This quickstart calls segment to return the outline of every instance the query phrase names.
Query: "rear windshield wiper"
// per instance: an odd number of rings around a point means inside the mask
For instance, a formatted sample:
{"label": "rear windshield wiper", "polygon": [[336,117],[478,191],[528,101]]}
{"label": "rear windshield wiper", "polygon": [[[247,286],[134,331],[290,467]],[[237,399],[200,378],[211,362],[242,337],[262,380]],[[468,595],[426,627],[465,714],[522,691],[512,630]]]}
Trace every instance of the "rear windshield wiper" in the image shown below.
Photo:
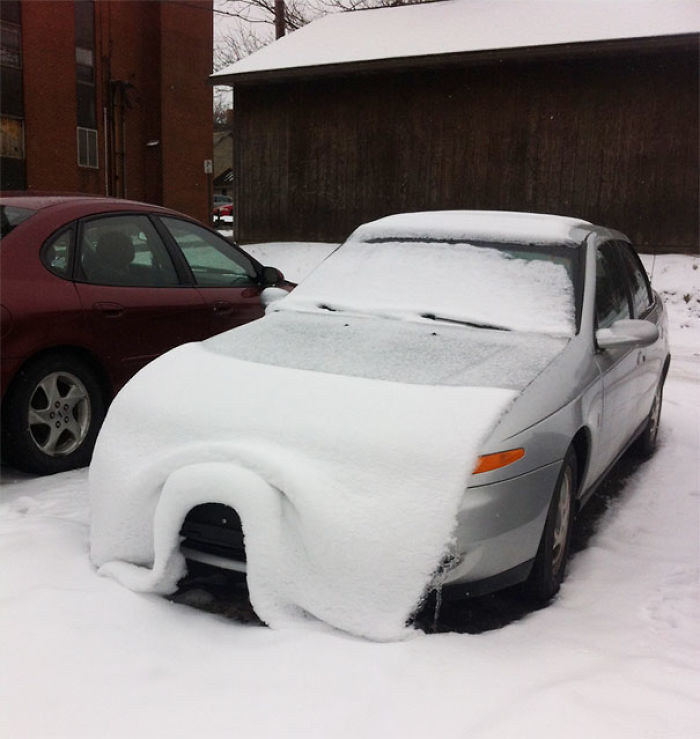
{"label": "rear windshield wiper", "polygon": [[511,329],[501,326],[485,323],[472,322],[458,319],[454,319],[440,316],[430,313],[425,313],[420,316],[426,319],[462,325],[470,327],[504,331],[510,331]]}

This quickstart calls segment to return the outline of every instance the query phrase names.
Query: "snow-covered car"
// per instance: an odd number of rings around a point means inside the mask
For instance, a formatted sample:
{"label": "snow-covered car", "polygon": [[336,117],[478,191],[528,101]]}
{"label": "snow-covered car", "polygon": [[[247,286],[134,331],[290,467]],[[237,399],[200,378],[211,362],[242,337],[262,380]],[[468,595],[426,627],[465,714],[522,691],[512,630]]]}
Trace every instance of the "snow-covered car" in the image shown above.
{"label": "snow-covered car", "polygon": [[572,218],[518,213],[453,211],[396,215],[361,226],[291,294],[269,305],[265,318],[198,344],[181,346],[148,365],[117,396],[99,437],[90,473],[92,504],[91,553],[95,564],[133,589],[172,592],[189,559],[246,572],[251,601],[263,621],[276,626],[309,614],[342,629],[379,639],[399,636],[412,613],[431,590],[467,597],[521,582],[542,602],[555,595],[563,578],[574,517],[613,464],[633,442],[644,455],[654,450],[669,355],[665,311],[625,235]]}

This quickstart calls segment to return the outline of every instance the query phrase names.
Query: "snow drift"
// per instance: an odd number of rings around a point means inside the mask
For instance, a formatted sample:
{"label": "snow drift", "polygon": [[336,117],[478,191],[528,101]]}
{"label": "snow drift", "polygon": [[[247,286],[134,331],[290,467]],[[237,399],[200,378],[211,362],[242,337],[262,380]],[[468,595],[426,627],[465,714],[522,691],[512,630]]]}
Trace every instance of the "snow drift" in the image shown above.
{"label": "snow drift", "polygon": [[186,570],[177,535],[188,510],[202,502],[220,502],[232,506],[241,517],[246,545],[249,590],[255,611],[271,626],[282,627],[309,614],[344,630],[377,639],[398,638],[447,548],[458,506],[481,441],[516,394],[513,390],[399,384],[262,365],[220,356],[205,343],[182,346],[148,366],[115,399],[101,433],[90,472],[92,514],[91,551],[94,563],[132,589],[169,593]]}

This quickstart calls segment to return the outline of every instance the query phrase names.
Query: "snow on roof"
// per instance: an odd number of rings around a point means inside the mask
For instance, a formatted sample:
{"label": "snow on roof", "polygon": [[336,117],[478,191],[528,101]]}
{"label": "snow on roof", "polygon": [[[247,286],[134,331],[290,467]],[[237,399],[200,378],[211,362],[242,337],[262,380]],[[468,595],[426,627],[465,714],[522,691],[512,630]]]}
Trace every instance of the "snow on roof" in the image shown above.
{"label": "snow on roof", "polygon": [[361,225],[351,236],[349,241],[367,241],[375,239],[400,237],[404,238],[461,239],[465,238],[514,242],[519,243],[554,243],[569,242],[580,243],[586,232],[593,228],[592,224],[584,220],[554,215],[500,211],[428,211],[426,212],[406,213],[389,216]]}
{"label": "snow on roof", "polygon": [[442,2],[330,14],[275,42],[211,76],[214,82],[230,76],[279,70],[381,60],[608,40],[678,35],[698,32],[700,28],[700,8],[697,0],[443,0]]}

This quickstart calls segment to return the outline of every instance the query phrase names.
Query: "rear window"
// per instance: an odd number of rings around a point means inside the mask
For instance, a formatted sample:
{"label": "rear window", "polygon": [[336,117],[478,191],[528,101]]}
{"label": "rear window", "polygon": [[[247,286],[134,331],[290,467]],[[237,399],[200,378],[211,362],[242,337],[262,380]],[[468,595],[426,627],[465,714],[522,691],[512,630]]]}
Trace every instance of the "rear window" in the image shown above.
{"label": "rear window", "polygon": [[10,233],[16,227],[36,213],[36,210],[5,205],[0,205],[0,236],[3,237]]}

